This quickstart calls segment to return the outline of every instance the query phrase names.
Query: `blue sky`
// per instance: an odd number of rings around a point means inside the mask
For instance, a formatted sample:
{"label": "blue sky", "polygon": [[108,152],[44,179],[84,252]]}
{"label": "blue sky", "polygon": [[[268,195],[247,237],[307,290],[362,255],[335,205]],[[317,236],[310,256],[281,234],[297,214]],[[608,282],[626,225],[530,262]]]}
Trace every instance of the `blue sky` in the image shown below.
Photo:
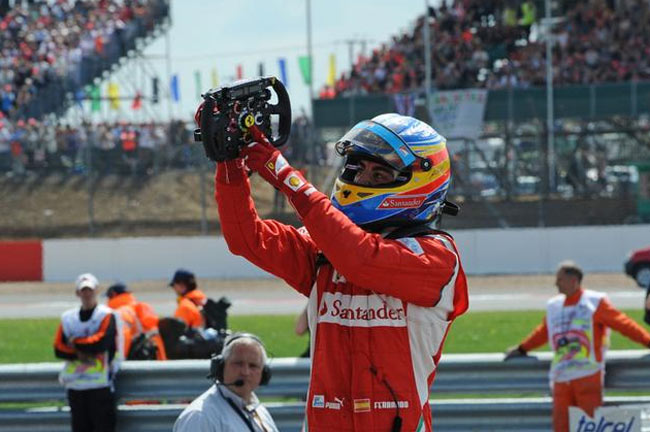
{"label": "blue sky", "polygon": [[[294,112],[299,112],[301,107],[309,109],[309,91],[302,79],[298,64],[298,56],[307,54],[306,0],[172,0],[172,25],[170,31],[171,72],[179,75],[181,100],[173,109],[174,118],[190,118],[199,102],[196,96],[194,70],[202,70],[202,85],[206,89],[211,86],[211,70],[216,67],[221,85],[235,77],[237,63],[243,65],[244,77],[257,76],[258,63],[264,62],[266,75],[279,75],[278,58],[286,58],[288,69],[288,87]],[[314,89],[315,95],[327,79],[329,54],[336,54],[337,74],[349,70],[349,48],[344,39],[368,39],[367,50],[389,41],[391,36],[409,28],[417,16],[425,10],[425,0],[312,0],[312,36],[314,63]],[[145,55],[151,56],[152,63],[166,82],[166,67],[164,59],[157,57],[165,54],[165,37],[156,41],[145,50]],[[360,51],[360,44],[355,45],[355,57]]]}

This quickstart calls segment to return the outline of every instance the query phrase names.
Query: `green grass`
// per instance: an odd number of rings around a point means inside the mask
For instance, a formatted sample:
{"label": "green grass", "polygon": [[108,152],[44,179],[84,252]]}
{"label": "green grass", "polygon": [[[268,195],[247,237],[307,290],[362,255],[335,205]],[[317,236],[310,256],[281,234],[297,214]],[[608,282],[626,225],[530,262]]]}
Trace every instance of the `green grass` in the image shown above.
{"label": "green grass", "polygon": [[[517,311],[513,312],[471,312],[457,319],[451,329],[444,349],[444,353],[501,352],[520,341],[536,326],[540,323],[543,316],[543,311]],[[52,345],[58,319],[0,319],[0,363],[22,363],[55,361]],[[264,341],[270,356],[275,357],[292,357],[300,355],[307,346],[308,338],[295,336],[294,329],[295,315],[263,316],[233,316],[229,318],[230,327],[235,331],[247,331],[259,335]],[[641,349],[643,347],[612,331],[612,349]],[[625,312],[642,326],[647,328],[642,319],[642,310],[626,310]],[[548,350],[547,346],[540,350]]]}
{"label": "green grass", "polygon": [[228,318],[229,327],[234,331],[243,331],[250,332],[259,336],[264,343],[270,357],[295,357],[300,355],[304,352],[308,345],[309,339],[307,335],[301,337],[296,335],[294,331],[296,316],[292,315],[257,315],[255,316],[233,316]]}
{"label": "green grass", "polygon": [[0,320],[0,363],[22,363],[55,361],[53,347],[54,336],[59,320],[55,318],[49,319],[4,319]]}
{"label": "green grass", "polygon": [[[509,347],[516,345],[528,335],[537,325],[541,324],[544,315],[544,311],[514,311],[510,312],[470,312],[460,317],[453,323],[445,344],[444,353],[499,352],[503,352]],[[631,349],[644,349],[641,345],[628,339],[617,332],[612,330],[610,349],[616,350]],[[636,309],[622,311],[648,331],[648,327],[643,321],[643,311]],[[549,350],[548,344],[538,350]]]}

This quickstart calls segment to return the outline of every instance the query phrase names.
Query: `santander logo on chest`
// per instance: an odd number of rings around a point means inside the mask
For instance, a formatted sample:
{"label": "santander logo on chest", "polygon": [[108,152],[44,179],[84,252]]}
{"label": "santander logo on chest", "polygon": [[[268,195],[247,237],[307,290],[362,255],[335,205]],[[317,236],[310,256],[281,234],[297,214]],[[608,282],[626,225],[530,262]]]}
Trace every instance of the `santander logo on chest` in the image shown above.
{"label": "santander logo on chest", "polygon": [[325,292],[322,296],[319,308],[318,323],[332,323],[350,327],[377,327],[381,326],[396,327],[406,327],[406,313],[401,300],[389,296],[369,295],[349,295],[338,292],[334,293]]}

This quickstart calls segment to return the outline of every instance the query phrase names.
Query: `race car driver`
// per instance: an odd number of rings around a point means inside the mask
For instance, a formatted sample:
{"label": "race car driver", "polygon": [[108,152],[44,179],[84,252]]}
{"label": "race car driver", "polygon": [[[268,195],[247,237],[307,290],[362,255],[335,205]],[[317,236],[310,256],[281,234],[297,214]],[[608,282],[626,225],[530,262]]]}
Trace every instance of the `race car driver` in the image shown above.
{"label": "race car driver", "polygon": [[[330,198],[317,190],[256,130],[251,131],[255,142],[243,149],[239,158],[217,163],[215,192],[223,234],[232,253],[243,256],[261,268],[283,279],[292,287],[309,298],[308,313],[311,341],[312,370],[306,410],[305,430],[312,432],[337,431],[432,431],[428,397],[446,336],[453,320],[468,309],[467,283],[457,248],[452,237],[436,228],[443,212],[455,213],[456,207],[445,200],[451,179],[450,164],[445,139],[428,125],[416,119],[395,114],[384,114],[358,124],[341,138],[336,146],[338,153],[345,158],[345,165],[335,184]],[[300,229],[258,217],[250,192],[247,168],[255,172],[287,196],[305,226]]]}

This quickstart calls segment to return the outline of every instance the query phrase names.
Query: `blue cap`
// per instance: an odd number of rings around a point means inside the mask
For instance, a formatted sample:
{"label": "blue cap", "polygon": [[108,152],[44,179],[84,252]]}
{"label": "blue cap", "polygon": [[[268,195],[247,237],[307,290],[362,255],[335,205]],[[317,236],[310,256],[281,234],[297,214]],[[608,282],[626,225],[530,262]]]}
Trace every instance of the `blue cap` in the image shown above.
{"label": "blue cap", "polygon": [[169,286],[173,286],[176,283],[182,283],[188,285],[195,284],[195,277],[194,273],[184,269],[178,269],[174,274],[171,281],[170,280]]}
{"label": "blue cap", "polygon": [[129,292],[129,290],[125,283],[118,282],[108,287],[106,291],[105,296],[110,298],[111,297],[128,292]]}

